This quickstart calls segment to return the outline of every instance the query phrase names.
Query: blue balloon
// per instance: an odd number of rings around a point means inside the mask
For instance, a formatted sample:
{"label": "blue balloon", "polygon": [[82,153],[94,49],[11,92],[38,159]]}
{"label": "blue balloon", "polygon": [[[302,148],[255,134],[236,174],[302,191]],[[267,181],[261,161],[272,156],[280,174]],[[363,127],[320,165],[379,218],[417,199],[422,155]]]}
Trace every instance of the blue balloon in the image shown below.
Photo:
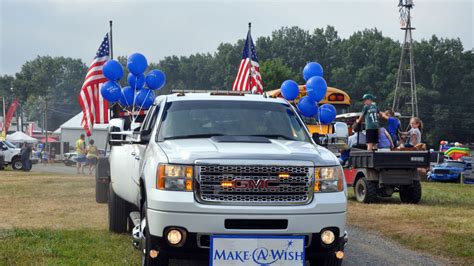
{"label": "blue balloon", "polygon": [[295,81],[291,80],[287,80],[283,82],[281,86],[281,92],[284,98],[290,101],[296,99],[299,94],[299,89],[298,85]]}
{"label": "blue balloon", "polygon": [[147,60],[145,56],[139,53],[135,53],[131,55],[130,55],[127,60],[127,67],[131,73],[132,73],[137,76],[144,73],[148,65]]}
{"label": "blue balloon", "polygon": [[116,102],[120,99],[121,95],[122,95],[120,86],[115,82],[113,81],[106,81],[101,87],[100,91],[103,98],[112,103]]}
{"label": "blue balloon", "polygon": [[165,84],[166,82],[166,78],[165,74],[161,71],[157,69],[156,69],[149,71],[146,77],[146,83],[149,88],[153,90],[158,89],[158,90],[162,88]]}
{"label": "blue balloon", "polygon": [[332,108],[327,106],[325,107],[321,106],[320,110],[319,111],[319,119],[322,124],[328,124],[332,123],[335,119],[337,114],[335,108],[333,110]]}
{"label": "blue balloon", "polygon": [[116,81],[121,79],[123,75],[123,68],[121,64],[118,61],[114,60],[108,60],[104,65],[103,69],[103,73],[106,78],[111,81]]}
{"label": "blue balloon", "polygon": [[319,107],[321,108],[330,108],[333,112],[337,114],[337,111],[335,107],[331,104],[324,104]]}
{"label": "blue balloon", "polygon": [[318,112],[318,108],[316,103],[310,98],[307,96],[300,98],[298,105],[297,104],[298,109],[303,116],[307,117],[311,117],[315,116]]}
{"label": "blue balloon", "polygon": [[129,86],[125,87],[124,87],[121,92],[121,96],[119,100],[119,103],[124,107],[129,107],[133,106],[135,94],[135,90]]}
{"label": "blue balloon", "polygon": [[309,96],[313,101],[317,102],[321,101],[325,97],[327,90],[327,85],[325,80],[321,77],[317,76],[313,76],[307,81],[306,86],[306,90],[307,96]]}
{"label": "blue balloon", "polygon": [[131,73],[130,72],[127,79],[130,86],[131,87],[137,90],[143,88],[143,87],[145,83],[145,75],[143,74],[137,75],[137,76]]}
{"label": "blue balloon", "polygon": [[315,62],[311,62],[307,64],[306,65],[303,70],[303,76],[306,81],[307,81],[312,77],[317,76],[322,77],[323,75],[323,69],[321,65],[319,63]]}
{"label": "blue balloon", "polygon": [[153,104],[155,97],[155,95],[153,91],[149,89],[145,89],[138,91],[138,92],[135,99],[135,106],[136,106],[143,109],[148,109]]}

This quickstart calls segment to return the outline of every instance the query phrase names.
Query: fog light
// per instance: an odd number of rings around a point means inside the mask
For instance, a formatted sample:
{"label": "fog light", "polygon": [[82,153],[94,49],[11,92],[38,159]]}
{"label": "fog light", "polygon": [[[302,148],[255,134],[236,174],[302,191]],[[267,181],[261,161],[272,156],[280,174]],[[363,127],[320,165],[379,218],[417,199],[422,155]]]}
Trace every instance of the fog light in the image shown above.
{"label": "fog light", "polygon": [[329,245],[333,243],[335,239],[335,237],[334,233],[330,230],[323,230],[321,234],[321,240],[324,244]]}
{"label": "fog light", "polygon": [[177,229],[172,229],[167,232],[167,239],[168,243],[172,245],[176,245],[180,244],[183,238],[183,235],[181,231]]}
{"label": "fog light", "polygon": [[344,257],[344,252],[342,251],[337,251],[335,254],[336,258],[339,259],[343,259]]}
{"label": "fog light", "polygon": [[156,250],[150,250],[149,254],[151,258],[156,258],[158,255],[158,251]]}

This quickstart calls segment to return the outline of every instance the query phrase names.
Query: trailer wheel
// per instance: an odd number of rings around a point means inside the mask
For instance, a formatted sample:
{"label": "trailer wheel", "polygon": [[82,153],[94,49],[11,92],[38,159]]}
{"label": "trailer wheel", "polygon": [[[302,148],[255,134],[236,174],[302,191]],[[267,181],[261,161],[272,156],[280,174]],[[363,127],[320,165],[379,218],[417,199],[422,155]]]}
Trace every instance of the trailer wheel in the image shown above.
{"label": "trailer wheel", "polygon": [[109,231],[117,233],[123,233],[127,232],[128,226],[128,222],[129,206],[128,202],[127,202],[115,194],[111,185],[109,186],[108,209],[109,227]]}
{"label": "trailer wheel", "polygon": [[377,199],[377,183],[373,182],[367,180],[366,177],[361,177],[363,178],[358,178],[354,186],[354,193],[358,202],[365,203],[371,203],[376,201]]}
{"label": "trailer wheel", "polygon": [[412,204],[416,204],[420,202],[422,194],[422,190],[420,181],[414,181],[413,185],[409,186],[404,186],[400,187],[400,199],[402,203]]}

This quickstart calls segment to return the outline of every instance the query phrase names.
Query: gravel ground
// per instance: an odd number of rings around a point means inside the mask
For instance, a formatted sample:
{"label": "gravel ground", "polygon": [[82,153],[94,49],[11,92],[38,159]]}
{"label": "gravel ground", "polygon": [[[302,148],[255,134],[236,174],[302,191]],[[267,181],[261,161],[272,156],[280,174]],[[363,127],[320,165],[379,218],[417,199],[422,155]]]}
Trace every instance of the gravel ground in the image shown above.
{"label": "gravel ground", "polygon": [[[382,237],[375,233],[353,226],[348,226],[349,238],[349,242],[346,247],[345,254],[344,265],[432,265],[443,265],[448,263],[440,261],[428,255],[406,249],[392,241]],[[68,167],[63,164],[58,164],[44,165],[34,164],[32,171],[39,172],[49,172],[63,174],[76,174],[76,167]],[[205,263],[201,263],[190,261],[183,261],[172,261],[171,265],[208,265]]]}

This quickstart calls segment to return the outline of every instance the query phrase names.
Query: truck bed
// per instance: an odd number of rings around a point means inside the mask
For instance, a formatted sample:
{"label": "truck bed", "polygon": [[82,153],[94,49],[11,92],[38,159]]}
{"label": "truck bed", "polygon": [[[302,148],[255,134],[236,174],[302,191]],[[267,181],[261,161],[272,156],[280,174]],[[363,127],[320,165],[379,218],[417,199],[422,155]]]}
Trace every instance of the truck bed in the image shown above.
{"label": "truck bed", "polygon": [[420,168],[424,167],[428,167],[430,163],[430,155],[429,151],[378,151],[356,150],[352,150],[350,153],[350,162],[353,167],[359,168],[398,169]]}

